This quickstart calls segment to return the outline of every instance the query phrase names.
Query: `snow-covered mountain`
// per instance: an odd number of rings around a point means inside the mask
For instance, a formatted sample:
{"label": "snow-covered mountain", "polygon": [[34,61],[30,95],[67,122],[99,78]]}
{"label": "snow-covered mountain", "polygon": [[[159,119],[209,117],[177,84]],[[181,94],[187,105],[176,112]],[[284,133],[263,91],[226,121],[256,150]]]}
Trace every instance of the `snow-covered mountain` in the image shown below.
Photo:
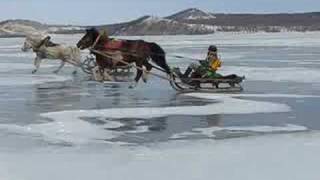
{"label": "snow-covered mountain", "polygon": [[211,13],[208,13],[198,9],[194,8],[190,8],[167,17],[165,18],[178,21],[193,20],[209,20],[217,18]]}
{"label": "snow-covered mountain", "polygon": [[[128,23],[127,25],[117,29],[113,32],[111,32],[111,34],[116,35],[167,35],[188,34],[205,34],[214,33],[214,26],[209,25],[191,24],[181,22],[169,19],[159,17],[151,16],[145,16],[136,21],[132,23]],[[111,29],[113,28],[109,28],[107,29]]]}

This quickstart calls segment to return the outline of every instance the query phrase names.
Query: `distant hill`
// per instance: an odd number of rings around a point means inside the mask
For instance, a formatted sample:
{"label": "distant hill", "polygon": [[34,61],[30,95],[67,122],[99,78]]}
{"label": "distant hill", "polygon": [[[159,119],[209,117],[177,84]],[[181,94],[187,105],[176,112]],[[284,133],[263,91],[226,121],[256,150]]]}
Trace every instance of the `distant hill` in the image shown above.
{"label": "distant hill", "polygon": [[286,13],[280,14],[222,14],[205,12],[194,8],[184,10],[164,18],[145,16],[134,21],[120,24],[103,26],[96,26],[100,28],[104,27],[109,29],[111,34],[118,35],[156,35],[195,34],[210,34],[217,31],[228,32],[256,32],[260,31],[267,32],[296,31],[300,32],[311,31],[320,31],[320,12],[302,13],[294,13],[290,14]]}
{"label": "distant hill", "polygon": [[[114,24],[100,25],[94,26],[100,29],[108,29],[109,34],[114,35],[179,35],[183,34],[187,35],[200,34],[210,34],[218,31],[227,32],[225,31],[240,32],[256,32],[260,31],[267,32],[296,31],[302,32],[311,31],[320,31],[320,12],[299,13],[265,14],[226,14],[205,12],[199,9],[191,8],[192,9],[187,9],[166,17],[144,16],[132,21]],[[50,25],[28,20],[8,20],[6,21],[0,22],[0,37],[19,37],[32,32],[41,32],[61,34],[66,34],[83,33],[88,26],[60,25]]]}
{"label": "distant hill", "polygon": [[209,25],[195,24],[191,24],[177,21],[159,17],[148,16],[144,16],[134,21],[126,23],[113,25],[99,26],[97,27],[100,29],[106,28],[110,34],[115,35],[174,35],[185,34],[189,35],[196,34],[207,34],[214,33],[214,26]]}
{"label": "distant hill", "polygon": [[[216,14],[208,13],[216,18],[200,18],[196,19],[188,18],[180,18],[179,21],[181,22],[193,24],[201,24],[212,25],[216,26],[217,31],[246,31],[250,32],[263,31],[277,31],[275,32],[284,31],[320,31],[320,12],[313,12],[309,13],[297,13],[265,14]],[[172,16],[166,17],[169,19],[177,19],[179,16],[179,12],[176,16]],[[190,12],[191,10],[188,12],[180,11],[185,14]]]}
{"label": "distant hill", "polygon": [[27,34],[31,34],[36,32],[41,33],[59,33],[63,34],[72,33],[83,32],[83,31],[86,27],[75,26],[69,25],[49,25],[34,21],[17,19],[18,20],[8,20],[0,22],[0,37],[19,37],[24,36]]}

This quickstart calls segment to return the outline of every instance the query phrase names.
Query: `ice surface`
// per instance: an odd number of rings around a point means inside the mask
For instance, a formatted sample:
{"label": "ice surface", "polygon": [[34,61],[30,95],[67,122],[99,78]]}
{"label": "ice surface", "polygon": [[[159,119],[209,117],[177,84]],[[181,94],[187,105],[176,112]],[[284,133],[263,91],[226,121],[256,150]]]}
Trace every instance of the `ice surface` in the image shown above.
{"label": "ice surface", "polygon": [[72,78],[71,76],[53,75],[15,75],[15,77],[14,78],[7,76],[9,77],[0,77],[0,86],[14,86],[31,85],[47,83],[54,82],[61,82],[65,81],[72,80]]}
{"label": "ice surface", "polygon": [[[137,94],[137,101],[148,107],[103,109],[109,106],[111,102],[97,103],[97,106],[89,106],[85,103],[77,104],[78,99],[62,102],[70,111],[51,112],[40,114],[45,118],[50,118],[50,122],[43,119],[41,124],[21,123],[26,125],[15,125],[8,121],[0,125],[1,136],[0,161],[0,180],[33,180],[108,179],[113,180],[140,179],[158,179],[189,180],[193,179],[250,180],[318,180],[320,160],[318,153],[320,149],[320,133],[299,125],[283,123],[281,117],[294,116],[298,113],[308,116],[308,120],[315,118],[311,124],[317,124],[317,114],[308,115],[300,104],[294,105],[295,101],[290,101],[297,112],[277,114],[277,112],[286,112],[291,111],[290,107],[276,98],[299,98],[299,102],[307,101],[306,109],[314,111],[318,96],[278,94],[231,94],[225,95],[192,93],[187,95],[196,98],[198,103],[202,98],[207,105],[190,106],[194,99],[188,105],[173,107],[152,107],[153,99],[143,98]],[[305,84],[300,86],[300,82],[315,83],[309,86],[318,88],[319,78],[318,68],[319,62],[315,52],[320,47],[319,32],[312,33],[278,33],[274,34],[260,33],[252,34],[230,33],[218,33],[206,36],[164,36],[124,37],[124,39],[143,39],[160,44],[169,53],[198,58],[204,58],[206,49],[210,44],[215,44],[222,48],[222,59],[228,59],[222,70],[223,74],[235,73],[246,76],[248,81],[294,82],[296,86],[305,88]],[[232,114],[232,121],[238,121],[230,126],[202,128],[198,124],[193,128],[174,130],[176,132],[186,132],[175,135],[166,143],[124,145],[125,134],[131,137],[140,132],[157,137],[157,133],[151,132],[147,126],[133,122],[136,129],[126,131],[123,118],[143,119],[171,116],[167,121],[169,126],[175,115],[184,115],[191,119],[191,125],[204,117],[189,117],[215,114]],[[22,39],[3,39],[0,46],[1,58],[0,70],[2,74],[0,85],[12,85],[8,89],[21,85],[34,84],[69,80],[68,76],[54,76],[51,72],[34,75],[29,74],[33,68],[32,61],[27,64],[20,63],[33,53],[19,54],[9,54],[16,49],[21,49]],[[197,140],[187,137],[197,135],[212,137],[222,132],[253,132],[252,134],[264,134],[263,136],[216,140]],[[84,86],[90,94],[80,91],[74,92],[82,95],[83,101],[90,100],[96,102],[95,95],[97,99],[109,94],[109,88],[102,85]],[[83,35],[52,35],[54,41],[74,45]],[[259,117],[266,117],[263,113],[274,113],[271,117],[279,117],[279,123],[273,126],[262,126]],[[44,109],[29,101],[19,109],[25,112],[26,106],[35,106],[39,112],[57,111],[55,103],[41,99],[55,108]],[[255,115],[257,125],[250,126],[240,121],[249,116],[236,116],[242,114],[262,113]],[[1,113],[19,124],[19,119],[12,118],[15,111],[6,106]],[[268,53],[278,50],[278,46],[284,50],[279,60],[271,59]],[[151,83],[138,90],[143,95],[163,84],[155,86]],[[179,66],[188,65],[190,61],[174,59],[168,56],[169,63],[180,63]],[[269,65],[276,66],[270,61],[288,63],[288,67],[265,67]],[[24,98],[10,93],[0,101],[5,102],[6,98]],[[121,95],[124,90],[120,87],[112,90]],[[255,50],[265,49],[266,53],[258,54]],[[305,124],[297,117],[293,123]],[[9,62],[7,57],[15,57],[16,61]],[[253,86],[250,92],[261,92]],[[100,120],[102,124],[96,124],[90,120]],[[29,113],[36,113],[32,118],[39,116],[38,111]],[[302,56],[308,57],[298,64]],[[275,133],[292,133],[287,135],[280,135]],[[41,67],[52,67],[42,63]],[[314,90],[310,94],[319,94]],[[176,127],[170,126],[166,131]],[[175,140],[180,137],[186,140]],[[118,127],[122,131],[114,131]],[[267,98],[273,98],[271,103]],[[107,97],[112,101],[114,97]],[[164,104],[171,103],[164,100]],[[100,89],[104,91],[95,93]],[[103,108],[88,110],[93,108]]]}
{"label": "ice surface", "polygon": [[206,99],[210,99],[214,97],[218,99],[218,98],[243,97],[248,97],[265,98],[320,98],[320,96],[314,95],[306,95],[288,94],[230,94],[222,94],[204,93],[187,93],[189,94],[185,94],[185,96],[189,96]]}
{"label": "ice surface", "polygon": [[0,57],[10,57],[25,58],[34,58],[36,57],[35,54],[27,53],[13,53],[15,54],[11,53],[0,53]]}
{"label": "ice surface", "polygon": [[[34,69],[34,66],[32,61],[31,60],[29,64],[25,63],[19,63],[15,62],[11,63],[0,63],[0,72],[16,71],[19,70],[29,70],[27,69],[31,70]],[[55,67],[55,65],[52,65],[43,63],[42,65],[41,63],[41,68],[46,68]],[[30,73],[31,75],[31,72]]]}
{"label": "ice surface", "polygon": [[161,180],[165,179],[176,180],[216,179],[225,180],[271,180],[299,180],[303,179],[314,180],[318,180],[319,176],[318,169],[320,160],[320,156],[317,155],[320,150],[320,135],[317,131],[312,133],[304,133],[285,135],[270,135],[259,137],[239,138],[220,141],[212,140],[190,141],[176,141],[144,147],[140,146],[136,147],[116,146],[105,149],[95,150],[82,150],[75,148],[66,148],[58,150],[38,150],[34,152],[23,152],[18,154],[14,153],[4,152],[0,154],[0,175],[2,179],[7,180],[67,180],[72,179],[85,180],[89,179],[128,180],[136,179],[143,180]]}
{"label": "ice surface", "polygon": [[[52,74],[53,69],[49,71],[48,70],[49,74],[31,74],[31,72],[34,68],[34,67],[31,61],[30,64],[22,63],[0,63],[0,72],[3,73],[8,73],[3,75],[0,78],[0,86],[12,86],[31,85],[40,84],[50,82],[59,82],[71,80],[73,78],[70,76]],[[43,63],[45,64],[41,64],[41,68],[55,68],[56,66],[57,65],[47,64]],[[22,74],[21,71],[24,70],[30,70],[26,74]],[[13,71],[16,74],[12,74]]]}
{"label": "ice surface", "polygon": [[318,40],[320,37],[320,32],[309,32],[305,33],[295,32],[268,33],[259,32],[255,33],[221,32],[217,32],[217,33],[209,35],[199,35],[189,36],[185,35],[175,36],[144,36],[120,37],[118,38],[133,39],[144,39],[157,42],[164,46],[181,47],[200,47],[198,46],[209,47],[206,45],[215,44],[219,46],[240,47],[255,47],[259,46],[268,47],[276,46],[277,47],[281,46],[290,47],[319,47],[320,43]]}
{"label": "ice surface", "polygon": [[18,45],[0,45],[0,50],[7,49],[21,49],[22,48],[22,44],[20,45],[16,44]]}
{"label": "ice surface", "polygon": [[[26,133],[35,134],[49,141],[59,142],[66,142],[74,144],[84,144],[94,142],[102,138],[105,139],[111,139],[124,134],[125,132],[119,132],[109,131],[105,128],[110,127],[111,121],[107,121],[106,125],[103,126],[95,125],[87,121],[84,121],[83,118],[92,118],[109,119],[132,118],[141,118],[146,119],[150,118],[163,117],[173,115],[190,115],[194,116],[201,115],[224,114],[241,114],[264,113],[285,112],[290,111],[290,107],[284,104],[273,103],[269,102],[263,102],[248,100],[243,100],[221,95],[189,94],[189,96],[200,97],[217,101],[203,106],[188,106],[166,107],[125,108],[104,109],[98,110],[78,110],[54,112],[41,114],[42,117],[49,118],[55,121],[42,124],[32,125],[24,127],[20,127],[21,133]],[[126,133],[131,133],[146,132],[147,128],[142,126],[135,131],[127,131]],[[1,128],[11,130],[9,126],[5,126]],[[15,131],[20,128],[15,126],[13,129]]]}
{"label": "ice surface", "polygon": [[276,68],[264,67],[256,67],[236,66],[238,67],[232,66],[224,66],[221,70],[222,75],[223,74],[235,74],[247,76],[246,77],[247,80],[263,81],[284,82],[292,82],[319,83],[320,81],[320,71],[317,69],[310,68],[296,67]]}
{"label": "ice surface", "polygon": [[[45,113],[41,114],[42,117],[51,119],[54,121],[42,124],[38,124],[25,126],[7,125],[1,125],[0,129],[10,131],[21,134],[26,134],[43,139],[50,142],[64,142],[74,144],[83,144],[100,142],[101,139],[112,139],[120,136],[126,133],[138,133],[147,132],[148,130],[146,126],[141,126],[135,130],[121,132],[109,130],[108,129],[116,127],[121,127],[121,123],[112,121],[109,119],[134,118],[142,118],[144,119],[177,115],[189,115],[193,116],[202,115],[225,114],[241,114],[264,113],[286,112],[290,111],[290,107],[284,104],[249,100],[233,98],[233,96],[196,93],[186,94],[189,96],[214,100],[214,102],[201,106],[188,106],[166,107],[154,107],[132,108],[119,108],[95,110],[79,110],[65,111]],[[83,120],[83,118],[98,118],[106,123],[103,125],[96,125],[87,121]]]}

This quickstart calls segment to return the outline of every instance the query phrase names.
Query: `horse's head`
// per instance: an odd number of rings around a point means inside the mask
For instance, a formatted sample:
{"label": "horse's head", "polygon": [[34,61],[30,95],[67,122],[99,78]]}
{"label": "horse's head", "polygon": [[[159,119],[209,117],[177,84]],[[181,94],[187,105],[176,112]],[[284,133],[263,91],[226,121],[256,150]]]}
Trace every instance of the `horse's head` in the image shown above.
{"label": "horse's head", "polygon": [[41,35],[35,36],[37,35],[28,35],[25,39],[25,40],[21,49],[24,52],[26,52],[30,50],[31,49],[33,49],[41,43],[42,39],[43,36]]}
{"label": "horse's head", "polygon": [[81,49],[81,50],[86,49],[93,45],[98,37],[99,36],[99,32],[98,30],[94,28],[91,28],[86,30],[86,34],[81,38],[77,44],[77,47]]}
{"label": "horse's head", "polygon": [[27,37],[25,40],[21,49],[23,52],[26,52],[33,48],[32,44],[29,38]]}

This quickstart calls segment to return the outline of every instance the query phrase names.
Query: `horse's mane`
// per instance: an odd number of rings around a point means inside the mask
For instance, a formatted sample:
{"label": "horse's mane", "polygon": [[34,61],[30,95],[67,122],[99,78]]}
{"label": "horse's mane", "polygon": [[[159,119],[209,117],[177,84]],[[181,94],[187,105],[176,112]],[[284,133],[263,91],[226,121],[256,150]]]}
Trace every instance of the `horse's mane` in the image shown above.
{"label": "horse's mane", "polygon": [[91,28],[87,29],[87,32],[90,33],[95,36],[95,38],[99,36],[100,34],[100,39],[103,40],[107,40],[109,38],[108,33],[106,29],[98,30],[99,29],[92,27],[94,28]]}
{"label": "horse's mane", "polygon": [[101,35],[101,39],[107,40],[108,38],[109,40],[109,36],[107,31],[105,30],[100,30],[99,33]]}
{"label": "horse's mane", "polygon": [[35,42],[35,41],[38,42],[44,39],[46,36],[45,34],[38,32],[32,32],[34,33],[30,33],[26,34],[26,40],[32,41]]}

